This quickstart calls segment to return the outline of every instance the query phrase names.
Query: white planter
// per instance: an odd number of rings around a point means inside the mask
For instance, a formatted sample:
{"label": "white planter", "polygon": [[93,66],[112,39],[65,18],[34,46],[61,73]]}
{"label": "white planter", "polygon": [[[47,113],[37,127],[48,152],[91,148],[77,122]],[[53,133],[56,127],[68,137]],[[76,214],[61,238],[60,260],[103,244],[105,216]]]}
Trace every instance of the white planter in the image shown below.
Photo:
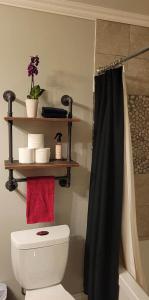
{"label": "white planter", "polygon": [[34,99],[26,99],[26,107],[27,117],[32,118],[37,117],[38,102],[38,100]]}

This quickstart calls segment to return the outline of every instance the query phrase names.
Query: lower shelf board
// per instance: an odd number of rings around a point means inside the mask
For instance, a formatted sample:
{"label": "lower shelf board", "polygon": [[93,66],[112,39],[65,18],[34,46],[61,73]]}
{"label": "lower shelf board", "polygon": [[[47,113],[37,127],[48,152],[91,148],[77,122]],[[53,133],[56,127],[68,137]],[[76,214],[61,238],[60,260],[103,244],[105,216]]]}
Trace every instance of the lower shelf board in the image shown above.
{"label": "lower shelf board", "polygon": [[53,160],[48,163],[37,163],[27,164],[19,163],[19,161],[18,160],[14,160],[13,163],[10,163],[7,159],[5,162],[5,169],[20,170],[27,169],[25,170],[34,169],[41,169],[64,168],[75,167],[79,167],[79,164],[76,162],[72,160],[70,162],[66,160]]}

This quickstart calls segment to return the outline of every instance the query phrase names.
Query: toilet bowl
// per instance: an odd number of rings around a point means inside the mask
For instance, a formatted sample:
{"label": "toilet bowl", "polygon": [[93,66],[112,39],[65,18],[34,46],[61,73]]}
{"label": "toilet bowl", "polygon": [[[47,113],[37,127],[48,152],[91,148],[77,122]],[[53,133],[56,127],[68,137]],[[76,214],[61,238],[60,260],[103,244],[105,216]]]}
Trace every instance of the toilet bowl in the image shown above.
{"label": "toilet bowl", "polygon": [[26,291],[25,296],[25,300],[75,300],[64,288],[61,284],[64,274],[67,262],[68,257],[69,243],[69,239],[70,231],[68,225],[61,225],[59,226],[55,226],[40,228],[33,229],[21,231],[11,233],[11,253],[12,265],[14,273],[16,279],[19,283],[22,289]]}

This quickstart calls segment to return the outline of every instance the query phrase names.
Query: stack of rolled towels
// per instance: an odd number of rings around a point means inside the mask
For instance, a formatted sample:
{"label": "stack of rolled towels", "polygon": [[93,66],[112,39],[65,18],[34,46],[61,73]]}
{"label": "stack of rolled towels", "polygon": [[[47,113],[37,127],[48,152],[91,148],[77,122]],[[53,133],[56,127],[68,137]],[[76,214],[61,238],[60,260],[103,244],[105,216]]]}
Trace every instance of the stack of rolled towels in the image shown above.
{"label": "stack of rolled towels", "polygon": [[50,159],[50,147],[45,148],[44,145],[44,134],[30,134],[29,132],[28,137],[28,146],[29,147],[19,148],[19,163],[25,163],[29,164],[34,163],[48,163]]}

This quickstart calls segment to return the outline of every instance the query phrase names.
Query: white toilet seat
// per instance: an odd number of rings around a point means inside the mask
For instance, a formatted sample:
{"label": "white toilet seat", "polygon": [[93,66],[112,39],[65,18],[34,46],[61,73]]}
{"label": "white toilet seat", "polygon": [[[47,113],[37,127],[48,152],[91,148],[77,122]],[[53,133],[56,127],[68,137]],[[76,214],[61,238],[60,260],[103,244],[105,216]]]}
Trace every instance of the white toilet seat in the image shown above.
{"label": "white toilet seat", "polygon": [[45,288],[33,290],[26,290],[26,293],[25,300],[74,300],[74,299],[64,288],[60,283],[59,285],[57,285]]}

